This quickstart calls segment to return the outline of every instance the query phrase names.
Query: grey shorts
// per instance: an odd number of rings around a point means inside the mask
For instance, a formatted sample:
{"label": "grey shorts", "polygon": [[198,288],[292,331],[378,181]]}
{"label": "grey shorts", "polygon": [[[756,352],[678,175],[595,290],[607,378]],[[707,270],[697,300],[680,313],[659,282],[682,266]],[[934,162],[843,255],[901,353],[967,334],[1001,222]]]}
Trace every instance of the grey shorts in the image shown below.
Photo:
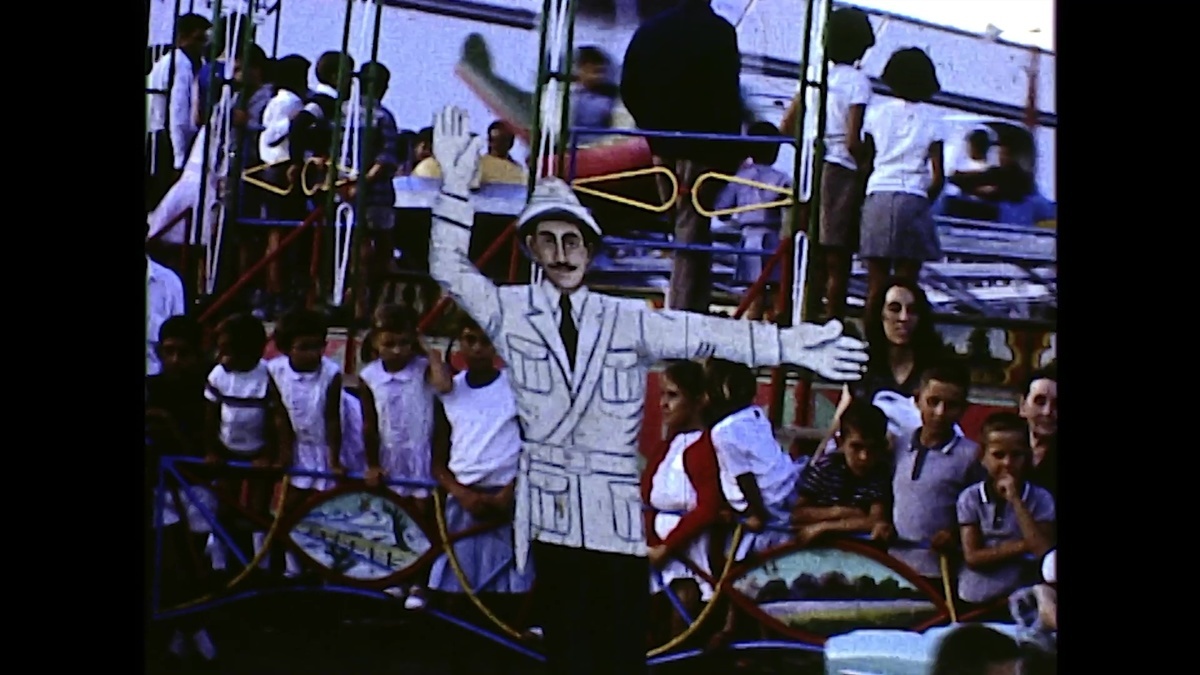
{"label": "grey shorts", "polygon": [[395,225],[395,211],[394,207],[388,206],[368,206],[366,209],[364,222],[368,230],[373,231],[389,231],[393,229]]}
{"label": "grey shorts", "polygon": [[821,183],[821,193],[819,243],[822,247],[836,247],[854,250],[858,247],[864,184],[861,176],[858,172],[830,162],[824,162]]}
{"label": "grey shorts", "polygon": [[925,197],[899,192],[881,192],[868,195],[863,203],[859,257],[864,258],[874,258],[925,262],[941,258],[941,247],[929,200]]}

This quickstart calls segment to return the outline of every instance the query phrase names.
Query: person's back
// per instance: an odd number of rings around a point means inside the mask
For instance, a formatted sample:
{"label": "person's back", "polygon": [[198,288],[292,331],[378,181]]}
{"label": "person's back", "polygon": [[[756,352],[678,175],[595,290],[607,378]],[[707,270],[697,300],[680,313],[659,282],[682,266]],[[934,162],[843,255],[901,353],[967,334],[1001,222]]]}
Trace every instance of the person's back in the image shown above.
{"label": "person's back", "polygon": [[[736,31],[728,21],[713,11],[708,0],[685,0],[677,6],[645,21],[636,31],[625,53],[620,92],[625,105],[641,129],[706,133],[739,134],[745,113],[740,90],[741,61]],[[741,150],[728,143],[649,138],[649,143],[656,155],[715,164],[740,159]]]}
{"label": "person's back", "polygon": [[941,133],[935,117],[924,103],[897,99],[891,99],[872,104],[867,110],[865,126],[874,140],[875,153],[874,166],[867,183],[867,195],[882,192],[903,192],[924,195],[932,179],[929,163],[929,149],[931,144],[941,140]]}

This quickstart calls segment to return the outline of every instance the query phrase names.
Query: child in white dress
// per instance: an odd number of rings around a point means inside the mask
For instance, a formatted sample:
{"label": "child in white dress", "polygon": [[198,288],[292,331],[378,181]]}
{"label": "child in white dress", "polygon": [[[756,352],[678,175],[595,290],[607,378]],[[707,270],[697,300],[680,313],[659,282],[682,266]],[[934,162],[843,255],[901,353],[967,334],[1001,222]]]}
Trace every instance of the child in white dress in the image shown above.
{"label": "child in white dress", "polygon": [[[495,348],[481,328],[465,314],[457,337],[468,369],[453,376],[451,390],[439,396],[450,428],[449,447],[443,442],[435,442],[432,464],[434,478],[447,495],[444,513],[449,534],[491,525],[496,526],[453,543],[455,555],[468,581],[478,592],[490,594],[527,593],[532,587],[533,569],[527,567],[522,574],[516,570],[513,548],[512,518],[521,439],[516,400],[506,371],[497,369]],[[441,556],[433,563],[428,587],[441,592],[460,594],[463,590],[446,556]],[[490,577],[490,582],[479,588]]]}
{"label": "child in white dress", "polygon": [[[290,448],[293,434],[278,391],[262,358],[267,340],[263,324],[248,314],[237,314],[224,319],[216,328],[218,363],[209,374],[204,395],[208,403],[205,422],[206,461],[213,464],[225,461],[249,461],[258,468],[275,465],[281,455],[280,447]],[[247,479],[248,511],[269,518],[270,479]],[[241,492],[241,481],[217,480],[217,489],[236,499]],[[251,528],[255,554],[261,551],[266,537],[266,529],[254,524]],[[223,545],[213,539],[214,568],[223,568]],[[268,560],[264,558],[259,566],[266,569]]]}
{"label": "child in white dress", "polygon": [[411,308],[385,304],[376,311],[370,339],[378,358],[365,366],[360,373],[364,444],[368,467],[364,478],[368,487],[376,488],[386,480],[408,482],[388,486],[406,510],[426,519],[432,511],[430,488],[433,484],[431,466],[435,397],[452,389],[452,381],[439,352],[424,350],[417,333],[418,316]]}
{"label": "child in white dress", "polygon": [[[293,446],[284,450],[279,463],[289,469],[343,475],[344,471],[340,461],[342,425],[341,416],[342,374],[339,365],[324,355],[327,338],[327,325],[321,314],[302,308],[284,315],[277,326],[274,335],[275,345],[282,355],[268,362],[268,369],[290,420],[295,437]],[[327,490],[335,485],[333,479],[293,474],[284,507],[289,513],[303,504],[314,492]],[[287,576],[299,575],[300,566],[290,551],[287,555]]]}

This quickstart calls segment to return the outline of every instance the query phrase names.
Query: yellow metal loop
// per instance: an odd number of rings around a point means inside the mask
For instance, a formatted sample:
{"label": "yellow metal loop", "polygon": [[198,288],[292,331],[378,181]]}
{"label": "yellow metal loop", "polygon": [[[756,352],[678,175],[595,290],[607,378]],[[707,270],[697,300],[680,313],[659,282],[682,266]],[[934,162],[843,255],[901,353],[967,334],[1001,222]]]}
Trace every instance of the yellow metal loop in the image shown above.
{"label": "yellow metal loop", "polygon": [[288,159],[274,163],[266,163],[245,169],[242,173],[242,178],[243,182],[250,184],[272,193],[282,196],[288,195],[294,187],[290,184],[285,188],[278,186],[255,177],[255,175],[267,169],[287,163]]}
{"label": "yellow metal loop", "polygon": [[[572,183],[572,188],[579,192],[606,199],[621,204],[657,213],[661,213],[670,209],[678,200],[679,184],[678,180],[672,172],[664,167],[657,166],[650,168],[646,168],[575,179]],[[583,186],[591,183],[650,175],[661,174],[666,176],[671,184],[670,198],[663,204],[655,205],[604,192]]]}
{"label": "yellow metal loop", "polygon": [[[697,214],[703,217],[712,218],[758,210],[763,210],[782,207],[789,207],[793,205],[793,189],[771,185],[742,177],[714,172],[707,172],[698,177],[692,187],[691,196],[693,207]],[[707,179],[719,179],[777,193],[787,198],[766,203],[752,204],[724,209],[709,210],[702,207],[697,197],[701,184]]]}
{"label": "yellow metal loop", "polygon": [[340,187],[348,183],[352,178],[356,178],[356,172],[353,168],[342,165],[336,165],[337,173],[344,173],[349,176],[334,182],[332,173],[328,173],[322,183],[314,186],[308,183],[307,174],[310,167],[316,165],[326,167],[330,165],[329,161],[314,157],[310,157],[305,161],[301,171],[300,180],[302,190],[305,195],[310,197],[321,191],[328,190],[334,187]]}

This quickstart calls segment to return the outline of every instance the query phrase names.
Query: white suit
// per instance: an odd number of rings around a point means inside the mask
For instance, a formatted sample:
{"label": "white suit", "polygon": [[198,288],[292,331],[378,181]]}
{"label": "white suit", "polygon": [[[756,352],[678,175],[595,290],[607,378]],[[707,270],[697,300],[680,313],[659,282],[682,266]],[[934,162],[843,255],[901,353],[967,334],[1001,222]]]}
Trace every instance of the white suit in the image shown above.
{"label": "white suit", "polygon": [[[434,206],[430,254],[430,274],[461,308],[481,325],[510,369],[524,434],[517,488],[515,530],[517,565],[524,568],[530,538],[546,543],[638,556],[646,555],[639,488],[638,445],[648,369],[659,360],[715,356],[759,367],[795,361],[802,338],[795,329],[676,311],[655,311],[641,300],[613,297],[578,288],[570,297],[578,331],[575,367],[572,371],[559,330],[559,290],[549,283],[498,287],[478,271],[467,257],[473,210],[462,198],[439,197]],[[583,208],[561,181],[548,181],[538,187],[523,220],[549,192],[556,192],[572,211]]]}

